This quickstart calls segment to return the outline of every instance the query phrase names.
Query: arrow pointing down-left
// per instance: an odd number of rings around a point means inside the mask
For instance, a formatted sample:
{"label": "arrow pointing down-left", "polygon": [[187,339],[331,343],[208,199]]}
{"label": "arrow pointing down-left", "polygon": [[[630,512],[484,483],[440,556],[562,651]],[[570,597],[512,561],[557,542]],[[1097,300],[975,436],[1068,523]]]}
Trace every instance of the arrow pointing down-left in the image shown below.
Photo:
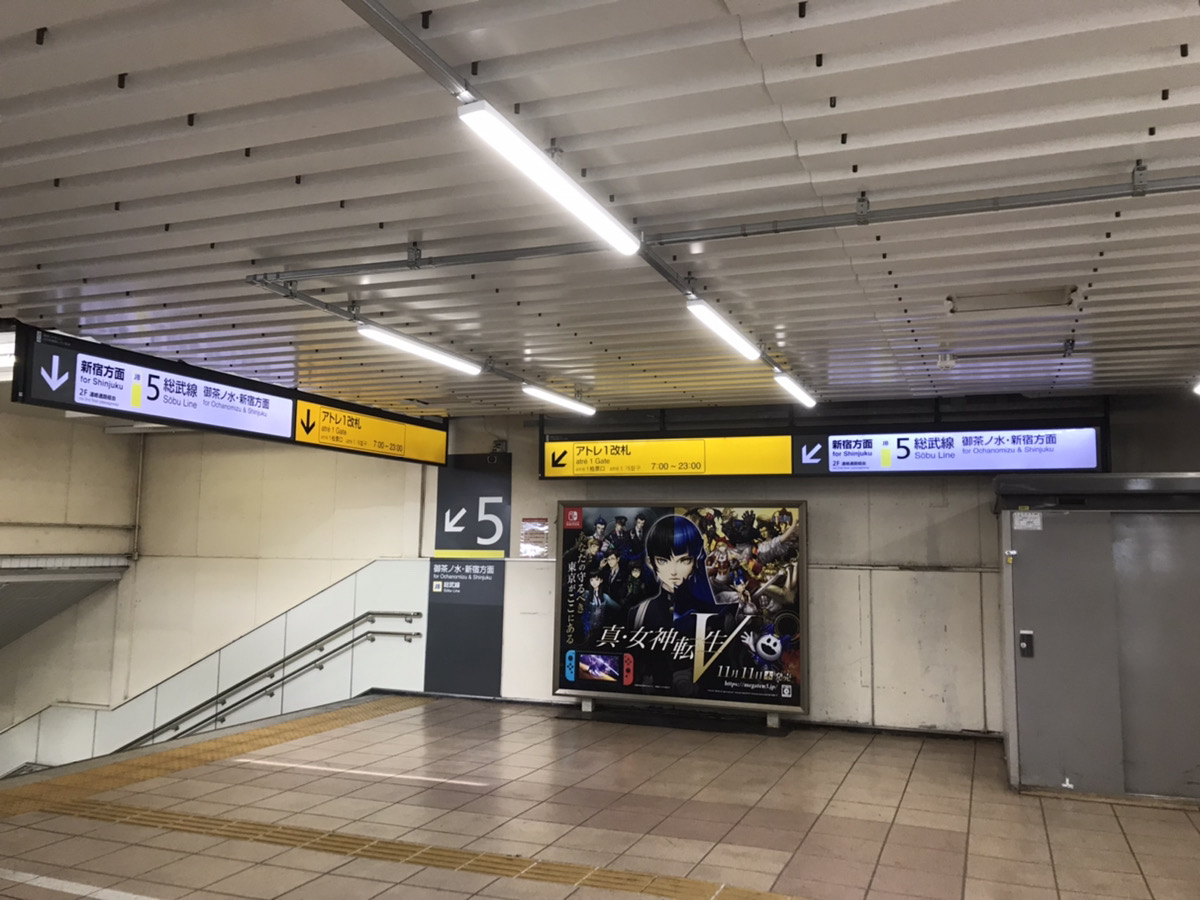
{"label": "arrow pointing down-left", "polygon": [[44,367],[39,368],[41,375],[52,391],[56,391],[67,381],[70,376],[70,372],[64,372],[60,374],[60,357],[55,354],[52,358],[51,373],[48,373]]}
{"label": "arrow pointing down-left", "polygon": [[458,523],[466,513],[466,508],[462,508],[451,518],[450,510],[446,510],[444,517],[444,530],[447,532],[464,532],[465,526],[458,525]]}

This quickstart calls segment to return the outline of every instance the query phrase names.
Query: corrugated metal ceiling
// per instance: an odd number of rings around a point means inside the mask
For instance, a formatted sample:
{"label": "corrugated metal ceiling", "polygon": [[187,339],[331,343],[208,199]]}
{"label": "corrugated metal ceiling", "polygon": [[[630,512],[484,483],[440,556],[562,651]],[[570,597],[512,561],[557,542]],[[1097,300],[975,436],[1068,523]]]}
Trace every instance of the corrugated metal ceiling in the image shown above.
{"label": "corrugated metal ceiling", "polygon": [[[403,258],[413,242],[429,257],[591,240],[459,123],[454,99],[338,0],[7,0],[0,22],[0,314],[158,355],[408,413],[464,415],[539,409],[512,381],[459,375],[362,340],[348,324],[245,283],[252,274]],[[873,210],[1127,183],[1138,159],[1153,180],[1200,176],[1200,71],[1186,45],[1200,39],[1200,6],[1183,0],[809,0],[498,0],[487,2],[394,1],[390,9],[493,103],[541,145],[555,138],[561,164],[634,229],[648,234],[851,212],[864,190]],[[1186,389],[1200,370],[1200,308],[1195,299],[1200,193],[1183,191],[1040,208],[675,244],[658,251],[823,400]],[[683,297],[641,260],[601,252],[306,282],[303,289],[434,343],[611,409],[783,403],[767,367],[739,360],[683,312]],[[1077,304],[1050,314],[947,314],[947,295],[1077,286]],[[936,366],[945,353],[958,358],[953,370]]]}

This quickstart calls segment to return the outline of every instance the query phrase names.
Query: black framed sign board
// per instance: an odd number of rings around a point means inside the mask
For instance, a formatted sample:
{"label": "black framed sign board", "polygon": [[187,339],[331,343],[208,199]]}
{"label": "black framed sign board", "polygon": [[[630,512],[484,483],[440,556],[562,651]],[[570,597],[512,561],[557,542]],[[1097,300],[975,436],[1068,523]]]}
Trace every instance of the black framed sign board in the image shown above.
{"label": "black framed sign board", "polygon": [[808,708],[807,560],[806,505],[802,501],[684,506],[659,503],[559,503],[559,567],[557,584],[555,693],[568,696],[621,698],[671,703],[804,714]]}

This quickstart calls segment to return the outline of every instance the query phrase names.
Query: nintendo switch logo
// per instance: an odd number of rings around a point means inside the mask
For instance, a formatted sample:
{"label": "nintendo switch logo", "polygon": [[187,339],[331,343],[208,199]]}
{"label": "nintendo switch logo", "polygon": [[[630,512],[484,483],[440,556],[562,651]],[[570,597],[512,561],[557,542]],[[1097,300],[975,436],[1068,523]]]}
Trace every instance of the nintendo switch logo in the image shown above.
{"label": "nintendo switch logo", "polygon": [[583,513],[582,508],[576,507],[564,508],[564,528],[569,529],[582,529],[583,525]]}

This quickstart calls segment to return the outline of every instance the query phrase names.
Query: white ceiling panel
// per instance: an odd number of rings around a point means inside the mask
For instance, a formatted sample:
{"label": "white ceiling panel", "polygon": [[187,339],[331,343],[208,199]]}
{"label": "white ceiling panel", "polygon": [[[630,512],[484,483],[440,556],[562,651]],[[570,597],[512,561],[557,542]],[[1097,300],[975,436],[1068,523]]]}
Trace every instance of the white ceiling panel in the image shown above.
{"label": "white ceiling panel", "polygon": [[[1180,0],[808,0],[447,0],[387,0],[397,19],[522,130],[639,236],[677,278],[674,286],[642,258],[567,250],[594,237],[482,145],[458,120],[456,98],[340,0],[9,0],[0,27],[0,315],[171,358],[403,412],[451,416],[540,410],[512,378],[532,380],[605,409],[757,405],[783,402],[768,367],[732,356],[684,310],[683,283],[710,301],[823,401],[1026,393],[1039,396],[1185,390],[1200,376],[1200,156],[1200,7]],[[471,379],[360,339],[350,323],[247,282],[247,277],[394,262],[387,270],[299,279],[297,290],[501,370]],[[1053,312],[948,314],[947,295],[1077,287],[1075,305]],[[1140,159],[1152,190],[1135,197],[1130,176]],[[851,224],[862,192],[870,205],[864,224]]]}

